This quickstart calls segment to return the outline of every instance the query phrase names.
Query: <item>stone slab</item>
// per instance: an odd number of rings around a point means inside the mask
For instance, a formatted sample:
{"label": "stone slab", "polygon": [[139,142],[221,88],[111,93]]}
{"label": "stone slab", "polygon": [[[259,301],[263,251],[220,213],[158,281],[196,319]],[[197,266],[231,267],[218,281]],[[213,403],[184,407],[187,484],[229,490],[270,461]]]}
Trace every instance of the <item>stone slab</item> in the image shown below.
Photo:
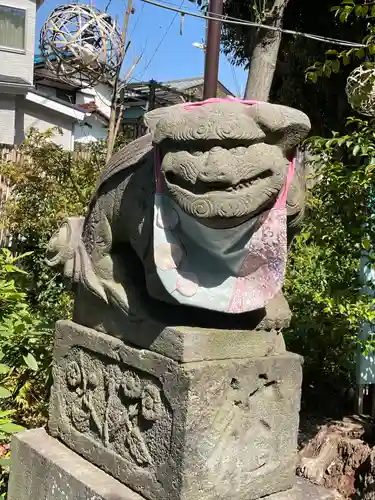
{"label": "stone slab", "polygon": [[[260,357],[285,352],[285,345],[282,333],[278,330],[232,330],[207,328],[162,326],[154,321],[149,320],[140,322],[135,324],[123,321],[121,332],[114,327],[110,331],[113,336],[133,345],[150,350],[182,363],[209,360],[233,359],[253,356]],[[60,321],[57,327],[61,324],[64,331],[69,324],[76,325],[77,323],[66,321]],[[96,330],[102,331],[101,325],[96,325]]]}
{"label": "stone slab", "polygon": [[[47,434],[44,429],[35,429],[30,431],[26,431],[14,436],[12,440],[12,466],[8,494],[8,500],[143,500],[145,499],[125,486],[72,451],[60,442]],[[337,500],[337,496],[325,489],[298,478],[295,487],[289,490],[266,497],[262,500]],[[232,497],[228,495],[227,500]]]}
{"label": "stone slab", "polygon": [[8,492],[8,500],[143,500],[141,496],[131,490],[69,449],[57,440],[49,436],[44,429],[36,429],[20,433],[12,437],[11,471]]}
{"label": "stone slab", "polygon": [[70,323],[59,323],[56,335],[53,376],[54,380],[50,405],[49,432],[65,443],[68,447],[150,500],[251,500],[290,488],[294,482],[302,373],[300,356],[290,353],[265,357],[184,363],[180,363],[154,352],[130,346],[111,336]]}

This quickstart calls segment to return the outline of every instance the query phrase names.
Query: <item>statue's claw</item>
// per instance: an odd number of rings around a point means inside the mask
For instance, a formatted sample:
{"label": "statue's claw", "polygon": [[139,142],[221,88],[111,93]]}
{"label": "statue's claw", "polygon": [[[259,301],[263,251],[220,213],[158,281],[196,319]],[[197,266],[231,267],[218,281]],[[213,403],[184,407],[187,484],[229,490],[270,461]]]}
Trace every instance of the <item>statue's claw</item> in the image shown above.
{"label": "statue's claw", "polygon": [[84,221],[84,217],[72,217],[65,220],[59,229],[54,233],[47,246],[46,264],[52,267],[59,265],[64,266],[64,276],[70,280],[75,281],[79,279],[79,267],[76,257],[77,251],[81,237],[82,230]]}
{"label": "statue's claw", "polygon": [[107,296],[103,287],[93,269],[90,257],[87,253],[81,238],[84,221],[84,217],[72,217],[65,220],[59,230],[56,231],[47,245],[47,254],[46,261],[47,265],[53,267],[58,265],[63,266],[63,276],[73,283],[81,282],[96,295],[107,302]]}

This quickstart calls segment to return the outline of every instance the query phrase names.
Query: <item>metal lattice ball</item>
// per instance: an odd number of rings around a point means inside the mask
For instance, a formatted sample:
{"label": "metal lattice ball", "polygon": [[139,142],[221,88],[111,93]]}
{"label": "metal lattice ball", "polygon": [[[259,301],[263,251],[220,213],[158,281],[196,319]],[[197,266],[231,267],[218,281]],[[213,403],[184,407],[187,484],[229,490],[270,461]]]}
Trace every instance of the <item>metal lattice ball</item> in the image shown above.
{"label": "metal lattice ball", "polygon": [[371,117],[375,115],[375,68],[364,66],[359,66],[348,76],[346,87],[346,93],[351,107],[360,114]]}
{"label": "metal lattice ball", "polygon": [[109,14],[99,11],[93,6],[74,4],[68,4],[55,8],[42,27],[40,35],[40,49],[45,61],[46,67],[55,72],[60,79],[68,83],[80,82],[92,85],[101,81],[107,81],[112,79],[121,65],[123,57],[123,44],[121,35],[117,28],[116,23]]}

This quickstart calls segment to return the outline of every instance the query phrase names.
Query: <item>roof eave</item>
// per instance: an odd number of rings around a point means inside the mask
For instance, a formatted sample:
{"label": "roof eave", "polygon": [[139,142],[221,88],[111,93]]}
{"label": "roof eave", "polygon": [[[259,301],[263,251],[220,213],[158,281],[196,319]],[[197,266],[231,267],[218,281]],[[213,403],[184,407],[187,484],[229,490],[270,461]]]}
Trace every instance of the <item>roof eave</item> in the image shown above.
{"label": "roof eave", "polygon": [[32,85],[30,84],[17,84],[13,83],[3,82],[0,81],[0,94],[5,94],[22,95],[26,95],[31,88],[32,90]]}
{"label": "roof eave", "polygon": [[47,108],[48,109],[64,115],[69,117],[78,122],[82,121],[88,116],[91,114],[78,109],[67,105],[62,101],[58,103],[55,99],[51,99],[46,96],[41,95],[31,89],[26,95],[26,100],[33,103]]}

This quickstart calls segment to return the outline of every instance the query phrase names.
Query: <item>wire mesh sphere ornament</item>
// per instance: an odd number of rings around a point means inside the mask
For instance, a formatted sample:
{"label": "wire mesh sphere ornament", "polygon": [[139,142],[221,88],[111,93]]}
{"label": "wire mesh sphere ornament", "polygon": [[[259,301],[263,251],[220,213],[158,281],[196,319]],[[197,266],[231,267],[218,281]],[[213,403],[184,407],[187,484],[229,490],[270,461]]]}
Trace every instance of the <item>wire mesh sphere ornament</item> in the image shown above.
{"label": "wire mesh sphere ornament", "polygon": [[360,114],[371,117],[375,116],[375,68],[362,65],[355,69],[348,77],[346,87],[346,93],[351,107]]}
{"label": "wire mesh sphere ornament", "polygon": [[113,79],[122,62],[123,54],[123,44],[121,35],[116,26],[115,22],[109,14],[99,11],[93,6],[74,4],[68,4],[55,8],[42,27],[40,35],[40,48],[47,68],[55,72],[60,79],[68,83],[80,82],[92,85],[101,81],[107,81]]}

